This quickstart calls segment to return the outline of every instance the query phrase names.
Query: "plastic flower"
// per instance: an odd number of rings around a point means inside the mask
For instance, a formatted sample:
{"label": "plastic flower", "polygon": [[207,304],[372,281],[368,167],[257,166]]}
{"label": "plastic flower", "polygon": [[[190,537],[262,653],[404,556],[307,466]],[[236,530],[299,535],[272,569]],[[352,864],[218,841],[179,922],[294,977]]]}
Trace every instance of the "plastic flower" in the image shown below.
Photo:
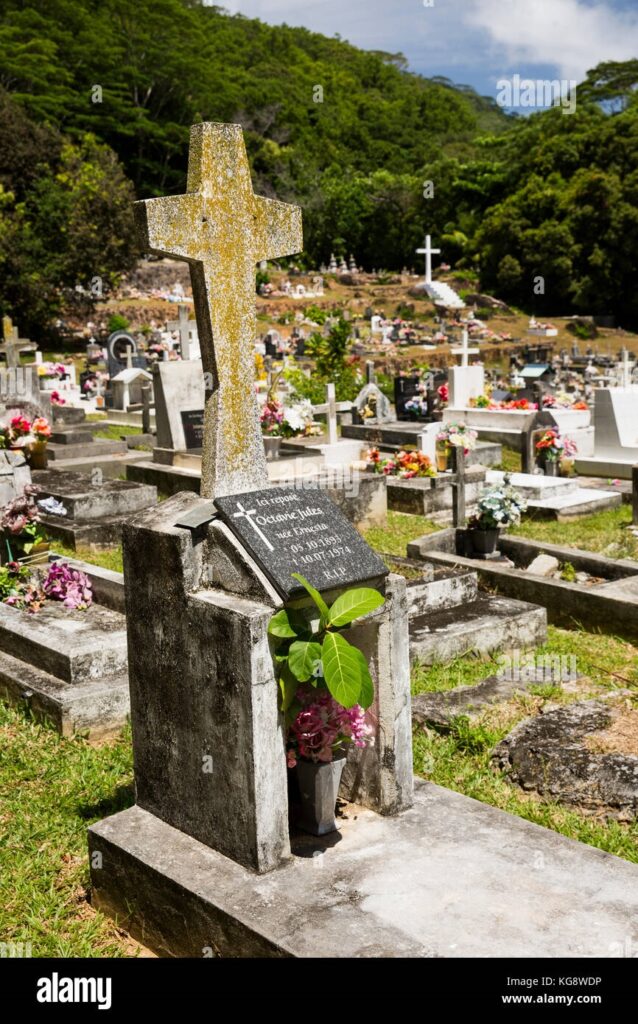
{"label": "plastic flower", "polygon": [[294,749],[288,750],[287,761],[289,766],[294,766],[297,756],[315,763],[328,763],[332,761],[335,754],[350,744],[362,748],[369,744],[372,732],[371,728],[365,721],[365,713],[359,705],[347,709],[338,704],[327,691],[306,690],[300,689],[297,696],[302,706],[291,725],[289,732],[289,741]]}
{"label": "plastic flower", "polygon": [[70,609],[86,610],[92,602],[92,587],[88,576],[80,570],[72,568],[68,563],[56,561],[51,564],[43,586],[44,593],[49,597],[63,602],[64,606]]}
{"label": "plastic flower", "polygon": [[68,511],[63,504],[52,496],[37,502],[38,508],[46,514],[53,515],[66,516]]}
{"label": "plastic flower", "polygon": [[37,440],[44,441],[48,440],[50,438],[52,431],[47,419],[43,417],[38,417],[31,423],[31,430]]}

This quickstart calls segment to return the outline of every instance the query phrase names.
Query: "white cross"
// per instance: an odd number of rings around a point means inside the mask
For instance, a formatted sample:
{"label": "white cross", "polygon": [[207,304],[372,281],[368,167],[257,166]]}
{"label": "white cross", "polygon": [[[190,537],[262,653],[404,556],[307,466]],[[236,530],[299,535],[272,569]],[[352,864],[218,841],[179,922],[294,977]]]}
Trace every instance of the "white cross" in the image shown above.
{"label": "white cross", "polygon": [[167,329],[170,331],[178,330],[180,339],[180,354],[183,360],[190,360],[190,330],[191,332],[189,315],[190,313],[189,306],[181,303],[178,307],[178,321],[173,320],[167,323]]}
{"label": "white cross", "polygon": [[628,350],[624,349],[623,352],[623,360],[620,366],[622,374],[622,387],[628,388],[632,385],[633,369],[634,364],[630,362]]}
{"label": "white cross", "polygon": [[256,510],[246,510],[241,502],[237,502],[237,507],[240,511],[233,514],[233,518],[246,518],[247,522],[251,525],[253,529],[270,551],[274,551],[274,548],[255,521],[250,517],[256,514]]}
{"label": "white cross", "polygon": [[469,337],[467,328],[463,327],[462,343],[462,347],[453,349],[451,351],[453,355],[461,354],[461,366],[467,367],[469,364],[468,358],[470,354],[477,354],[480,350],[477,348],[469,348],[468,343]]}
{"label": "white cross", "polygon": [[337,413],[352,410],[352,402],[336,402],[335,389],[335,383],[328,383],[326,386],[326,402],[320,405],[313,406],[313,414],[327,414],[328,438],[328,444],[336,444],[339,440],[338,436]]}
{"label": "white cross", "polygon": [[427,234],[425,241],[425,248],[420,248],[416,250],[417,254],[425,255],[426,259],[425,280],[426,285],[432,283],[432,255],[441,253],[441,249],[433,249],[431,246],[431,236]]}

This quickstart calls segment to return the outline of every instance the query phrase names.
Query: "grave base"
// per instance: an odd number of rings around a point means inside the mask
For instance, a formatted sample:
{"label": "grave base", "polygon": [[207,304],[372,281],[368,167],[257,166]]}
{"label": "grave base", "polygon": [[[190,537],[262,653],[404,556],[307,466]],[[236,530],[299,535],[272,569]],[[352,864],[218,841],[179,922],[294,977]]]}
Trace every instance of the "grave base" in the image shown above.
{"label": "grave base", "polygon": [[638,866],[451,791],[420,780],[416,787],[414,807],[390,819],[349,804],[340,834],[292,842],[294,858],[285,866],[260,877],[135,806],[89,828],[94,906],[117,918],[118,925],[161,956],[174,957],[488,957],[616,957],[624,942],[638,943]]}

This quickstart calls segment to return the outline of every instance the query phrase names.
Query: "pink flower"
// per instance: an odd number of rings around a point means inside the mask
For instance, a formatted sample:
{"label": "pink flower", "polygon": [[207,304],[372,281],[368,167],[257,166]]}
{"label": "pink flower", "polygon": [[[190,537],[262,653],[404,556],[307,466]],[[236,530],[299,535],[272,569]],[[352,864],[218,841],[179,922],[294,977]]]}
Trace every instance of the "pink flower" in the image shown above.
{"label": "pink flower", "polygon": [[[296,761],[297,756],[315,763],[328,763],[332,761],[335,753],[351,743],[358,747],[363,748],[369,743],[372,731],[365,721],[365,713],[359,705],[346,709],[336,702],[326,690],[307,692],[301,688],[297,695],[303,706],[291,726],[289,739],[297,749],[292,754]],[[288,765],[291,766],[290,749],[288,755]]]}

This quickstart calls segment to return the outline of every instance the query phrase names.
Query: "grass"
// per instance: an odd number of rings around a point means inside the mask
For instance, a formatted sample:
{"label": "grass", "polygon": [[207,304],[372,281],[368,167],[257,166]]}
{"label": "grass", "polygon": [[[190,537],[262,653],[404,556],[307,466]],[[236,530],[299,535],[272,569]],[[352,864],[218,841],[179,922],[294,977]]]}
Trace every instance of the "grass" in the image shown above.
{"label": "grass", "polygon": [[128,728],[115,743],[92,748],[82,739],[62,739],[51,730],[26,719],[20,711],[0,705],[0,758],[4,764],[0,778],[0,793],[2,832],[0,839],[0,934],[3,942],[28,942],[35,957],[119,957],[135,953],[133,943],[125,940],[113,923],[92,909],[87,900],[88,870],[86,831],[88,825],[133,803],[131,746]]}
{"label": "grass", "polygon": [[[562,629],[548,626],[548,642],[535,650],[537,656],[552,655],[575,659],[574,665],[577,673],[591,681],[592,687],[623,688],[629,685],[638,685],[638,649],[622,639],[606,635],[595,635],[595,644],[593,635],[583,631]],[[470,654],[457,659],[452,663],[430,666],[415,666],[412,675],[412,691],[414,695],[425,692],[442,692],[461,686],[474,685],[489,675],[497,672],[501,664],[498,655],[481,657]]]}
{"label": "grass", "polygon": [[564,546],[582,549],[606,555],[611,558],[626,558],[638,560],[638,538],[626,528],[631,524],[632,514],[630,505],[622,505],[616,508],[606,510],[569,522],[557,522],[527,517],[518,527],[510,528],[508,533],[544,543],[559,543]]}
{"label": "grass", "polygon": [[425,534],[436,532],[440,530],[441,526],[421,516],[389,511],[388,514],[386,527],[373,527],[363,532],[364,539],[377,551],[405,557],[407,544]]}
{"label": "grass", "polygon": [[502,445],[502,455],[501,462],[493,467],[495,469],[505,471],[503,472],[517,473],[521,472],[522,466],[522,460],[521,453],[511,448],[506,445]]}
{"label": "grass", "polygon": [[142,429],[134,426],[114,424],[106,424],[98,430],[94,431],[94,437],[112,440],[120,440],[125,436],[142,434]]}
{"label": "grass", "polygon": [[80,548],[76,551],[66,547],[61,542],[51,541],[50,546],[51,550],[66,558],[77,559],[117,572],[123,572],[122,551],[121,546],[104,549],[96,549]]}
{"label": "grass", "polygon": [[[456,718],[449,732],[414,729],[414,770],[430,781],[549,828],[566,836],[638,863],[638,823],[628,824],[596,819],[562,805],[524,793],[492,766],[491,751],[519,721],[552,705],[584,699],[601,692],[638,685],[638,650],[624,641],[611,637],[596,637],[595,645],[590,634],[549,627],[547,644],[537,650],[536,654],[574,655],[578,674],[587,678],[579,688],[563,689],[551,684],[541,684],[505,703],[488,708],[473,721],[464,716]],[[442,691],[461,685],[474,685],[497,669],[497,662],[466,655],[448,666],[416,667],[413,673],[413,692]]]}

